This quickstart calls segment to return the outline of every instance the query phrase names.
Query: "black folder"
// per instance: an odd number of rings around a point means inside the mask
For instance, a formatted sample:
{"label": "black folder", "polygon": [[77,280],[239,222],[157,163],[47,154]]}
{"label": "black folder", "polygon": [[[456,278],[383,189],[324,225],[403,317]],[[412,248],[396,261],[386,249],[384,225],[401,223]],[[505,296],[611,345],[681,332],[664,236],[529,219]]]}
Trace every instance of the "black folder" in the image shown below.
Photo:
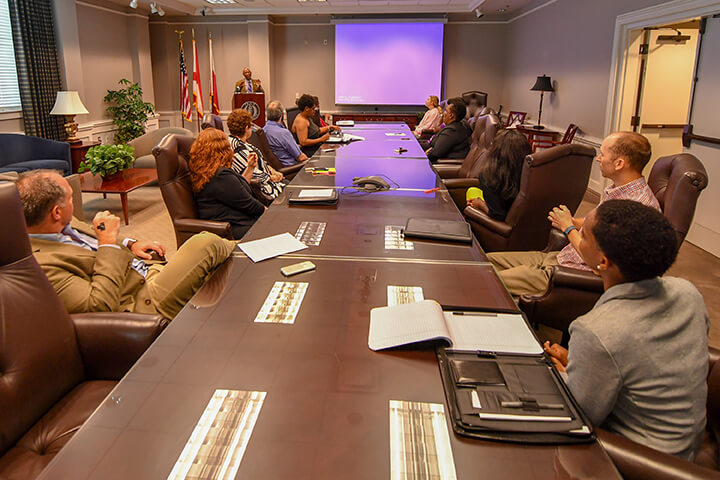
{"label": "black folder", "polygon": [[467,243],[471,243],[473,238],[470,226],[467,222],[461,221],[442,220],[414,217],[408,219],[404,232],[404,237],[414,237],[435,240],[453,241]]}
{"label": "black folder", "polygon": [[[301,193],[310,191],[311,193],[313,189],[306,189],[294,190],[290,195],[288,202],[289,204],[310,205],[333,205],[337,204],[339,197],[336,189],[332,188],[332,197],[322,196],[309,196],[305,193],[303,197],[299,197]],[[318,190],[328,190],[331,188],[324,188]]]}
{"label": "black folder", "polygon": [[537,355],[507,354],[480,352],[454,351],[441,347],[436,351],[449,412],[454,431],[460,435],[480,439],[532,444],[568,444],[593,442],[596,438],[593,426],[579,406],[559,374],[545,354]]}

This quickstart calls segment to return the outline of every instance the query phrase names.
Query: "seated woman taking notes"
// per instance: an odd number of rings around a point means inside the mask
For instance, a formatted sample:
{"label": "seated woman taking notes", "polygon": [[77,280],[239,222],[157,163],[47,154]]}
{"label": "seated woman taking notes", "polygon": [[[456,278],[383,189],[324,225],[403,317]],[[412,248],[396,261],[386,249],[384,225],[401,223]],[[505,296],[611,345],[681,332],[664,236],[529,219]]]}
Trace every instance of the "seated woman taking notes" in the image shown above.
{"label": "seated woman taking notes", "polygon": [[[661,212],[631,200],[608,200],[600,205],[587,216],[582,230],[579,251],[585,261],[603,281],[605,291],[591,311],[575,320],[570,326],[569,350],[546,343],[545,348],[559,370],[566,372],[568,386],[584,411],[595,425],[657,450],[690,460],[694,459],[702,441],[706,419],[709,318],[701,295],[691,283],[679,278],[661,277],[674,262],[677,252],[677,234]],[[562,213],[556,208],[549,214],[554,226],[561,227],[563,223]]]}
{"label": "seated woman taking notes", "polygon": [[296,138],[304,154],[310,157],[319,149],[320,145],[329,139],[329,134],[334,131],[341,131],[340,127],[334,125],[330,125],[321,127],[315,124],[312,119],[315,114],[315,101],[313,96],[304,93],[296,102],[300,112],[295,118],[293,123],[290,127],[291,131]]}
{"label": "seated woman taking notes", "polygon": [[191,149],[189,167],[192,185],[197,205],[199,217],[203,219],[230,222],[233,236],[238,241],[262,214],[267,209],[253,195],[249,184],[257,163],[257,156],[250,155],[247,166],[241,176],[230,168],[234,157],[232,148],[226,135],[217,129],[209,128],[200,132]]}
{"label": "seated woman taking notes", "polygon": [[467,204],[486,213],[492,218],[500,221],[504,221],[511,206],[519,191],[524,158],[531,153],[531,148],[526,136],[516,130],[503,130],[497,133],[479,173],[479,180],[482,197],[468,199]]}

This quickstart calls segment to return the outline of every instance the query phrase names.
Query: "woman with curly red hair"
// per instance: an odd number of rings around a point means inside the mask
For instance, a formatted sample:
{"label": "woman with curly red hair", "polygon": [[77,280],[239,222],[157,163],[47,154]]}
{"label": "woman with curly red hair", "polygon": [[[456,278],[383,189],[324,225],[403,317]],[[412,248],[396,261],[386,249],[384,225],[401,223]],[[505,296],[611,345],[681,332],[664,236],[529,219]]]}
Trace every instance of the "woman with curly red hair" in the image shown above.
{"label": "woman with curly red hair", "polygon": [[203,219],[230,222],[234,239],[239,240],[262,214],[266,209],[252,194],[250,184],[257,161],[249,159],[247,166],[241,175],[231,169],[234,156],[233,150],[225,133],[213,128],[207,128],[199,133],[197,140],[193,143],[190,154],[189,169],[199,217]]}

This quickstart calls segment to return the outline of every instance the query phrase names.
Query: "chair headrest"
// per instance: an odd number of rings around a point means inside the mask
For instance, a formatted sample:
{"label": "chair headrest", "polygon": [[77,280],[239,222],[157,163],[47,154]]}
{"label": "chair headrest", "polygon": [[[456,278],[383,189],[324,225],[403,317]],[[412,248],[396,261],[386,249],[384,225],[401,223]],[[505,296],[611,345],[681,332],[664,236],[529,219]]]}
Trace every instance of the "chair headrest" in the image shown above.
{"label": "chair headrest", "polygon": [[0,266],[4,266],[17,261],[31,255],[31,249],[24,216],[22,204],[15,184],[11,182],[0,183],[0,209],[3,213],[3,232],[0,242]]}
{"label": "chair headrest", "polygon": [[195,139],[187,136],[174,134],[168,134],[151,150],[156,159],[158,174],[158,180],[160,184],[170,181],[186,172],[188,168],[187,163],[190,157],[190,151]]}

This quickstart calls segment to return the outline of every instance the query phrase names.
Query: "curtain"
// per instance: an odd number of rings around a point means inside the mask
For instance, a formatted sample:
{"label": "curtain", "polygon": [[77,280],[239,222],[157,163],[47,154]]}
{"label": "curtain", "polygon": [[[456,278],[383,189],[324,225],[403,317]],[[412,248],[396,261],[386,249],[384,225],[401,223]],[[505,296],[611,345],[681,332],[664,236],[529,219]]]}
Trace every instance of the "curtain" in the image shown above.
{"label": "curtain", "polygon": [[64,129],[64,116],[49,116],[58,92],[62,87],[54,27],[54,16],[52,0],[8,0],[22,107],[25,134],[63,141],[66,137]]}

